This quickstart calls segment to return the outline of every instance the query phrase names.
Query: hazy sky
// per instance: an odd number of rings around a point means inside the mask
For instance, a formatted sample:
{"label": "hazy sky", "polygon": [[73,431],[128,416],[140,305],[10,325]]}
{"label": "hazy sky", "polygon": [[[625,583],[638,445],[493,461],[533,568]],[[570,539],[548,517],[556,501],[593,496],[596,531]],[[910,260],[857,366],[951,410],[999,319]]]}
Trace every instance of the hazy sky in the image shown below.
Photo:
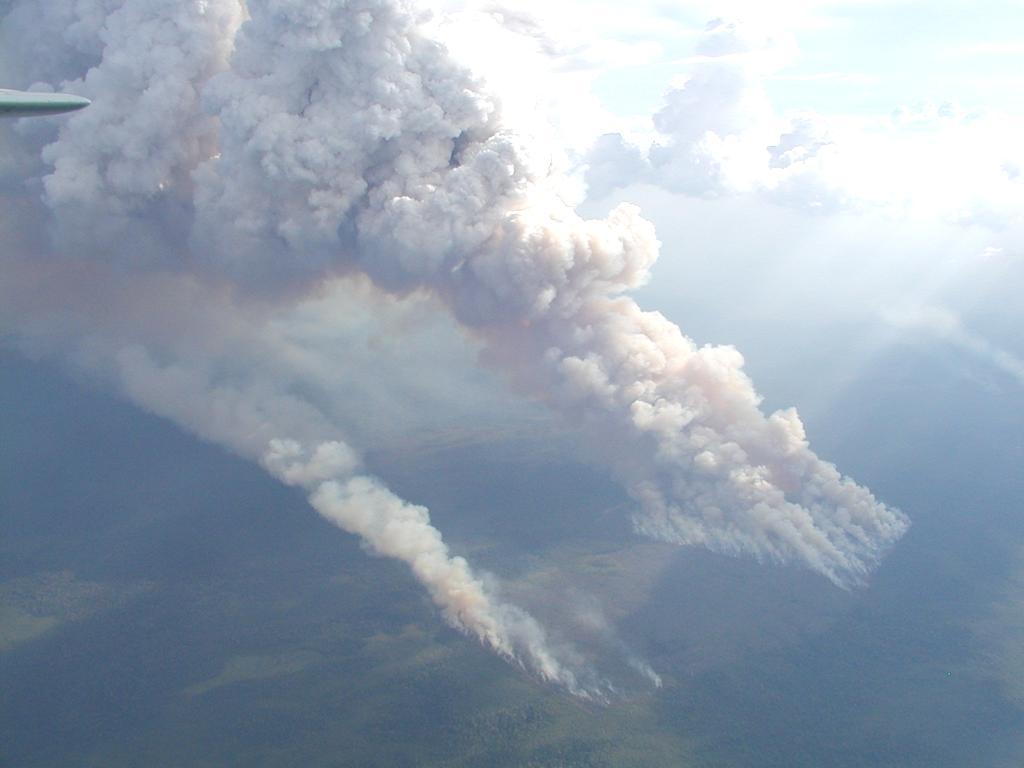
{"label": "hazy sky", "polygon": [[[788,54],[767,86],[779,109],[809,109],[834,114],[887,114],[897,107],[920,101],[956,101],[972,107],[1020,111],[1020,71],[1023,57],[1021,5],[1014,0],[980,2],[847,1],[747,2],[686,2],[586,3],[569,1],[560,3],[524,2],[509,6],[533,17],[552,39],[589,51],[588,61],[596,72],[596,90],[608,108],[620,116],[653,112],[669,80],[685,71],[685,60],[694,54],[694,42],[708,21],[715,18],[742,19],[784,40]],[[473,3],[450,3],[447,7],[472,8]],[[492,8],[499,4],[479,4],[475,6]]]}
{"label": "hazy sky", "polygon": [[[867,224],[887,241],[933,236],[947,248],[951,236],[962,241],[952,249],[970,270],[980,259],[998,265],[1022,249],[1021,212],[1024,201],[1024,156],[1017,140],[1024,116],[1019,73],[1024,53],[1019,41],[1024,23],[1019,3],[798,3],[644,3],[587,5],[517,4],[515,11],[480,14],[466,10],[444,33],[459,56],[500,86],[511,120],[542,129],[555,123],[555,144],[572,147],[575,170],[590,164],[591,197],[638,180],[700,197],[759,196],[805,213],[850,212],[885,215],[891,237],[880,235],[877,221]],[[934,268],[928,284],[957,279],[944,259],[932,258],[923,243],[883,258],[898,275],[905,259],[929,261]],[[622,133],[628,152],[615,152],[606,142],[589,154],[595,136]],[[691,244],[668,239],[662,226],[664,262]],[[791,241],[809,237],[794,230],[787,211],[775,212]],[[830,241],[837,243],[862,234],[849,224]],[[799,221],[797,226],[819,231],[831,223]],[[706,28],[714,18],[725,22],[717,33]],[[636,165],[649,153],[655,169]]]}

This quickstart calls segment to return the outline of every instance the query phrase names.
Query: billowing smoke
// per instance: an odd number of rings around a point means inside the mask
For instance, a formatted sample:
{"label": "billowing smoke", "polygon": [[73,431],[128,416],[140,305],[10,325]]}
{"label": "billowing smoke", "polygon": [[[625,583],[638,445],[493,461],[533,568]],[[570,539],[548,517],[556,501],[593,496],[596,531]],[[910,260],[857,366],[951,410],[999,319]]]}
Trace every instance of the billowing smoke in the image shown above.
{"label": "billowing smoke", "polygon": [[[67,292],[66,264],[80,264],[130,293],[159,279],[197,287],[256,317],[299,302],[338,277],[359,273],[389,293],[430,292],[481,340],[487,362],[502,369],[520,391],[551,406],[603,446],[599,457],[634,496],[636,529],[660,539],[780,562],[800,562],[844,586],[860,582],[908,521],[811,452],[795,410],[765,416],[734,348],[698,347],[658,313],[643,312],[627,294],[646,280],[659,248],[652,226],[631,206],[621,206],[603,220],[584,221],[564,202],[544,156],[503,126],[498,102],[425,33],[424,14],[405,0],[249,0],[126,0],[88,3],[61,1],[62,27],[25,37],[68,53],[47,58],[59,69],[80,61],[85,68],[62,85],[91,97],[95,106],[70,118],[44,152],[40,207],[18,222],[44,221],[53,246],[32,245],[4,257],[37,288],[51,277]],[[464,560],[451,556],[424,509],[399,500],[378,481],[360,474],[354,453],[340,441],[328,418],[266,374],[227,388],[191,364],[195,348],[211,355],[209,339],[193,334],[189,308],[167,300],[161,310],[175,321],[157,324],[141,347],[117,348],[108,311],[87,307],[72,330],[90,352],[109,347],[104,368],[136,402],[256,461],[281,480],[304,489],[319,512],[364,539],[372,550],[407,562],[451,624],[546,677],[582,693],[569,651],[555,652],[530,616],[500,601]],[[32,2],[15,3],[5,25],[28,24]],[[125,322],[148,326],[146,301],[135,301]],[[218,329],[220,355],[231,358],[230,331]],[[159,362],[145,348],[151,339],[170,358]],[[81,29],[81,39],[66,40],[67,22]],[[39,322],[38,300],[23,315]]]}
{"label": "billowing smoke", "polygon": [[841,584],[863,579],[884,546],[902,535],[907,521],[809,451],[800,420],[792,410],[764,416],[739,354],[729,347],[697,347],[661,315],[643,312],[625,293],[645,281],[659,247],[651,226],[625,205],[602,221],[584,221],[561,201],[522,144],[499,128],[496,104],[432,42],[418,33],[414,13],[400,3],[304,5],[276,2],[252,6],[253,20],[239,32],[232,69],[211,83],[210,104],[222,119],[220,154],[198,168],[198,244],[217,269],[280,286],[357,268],[386,290],[431,289],[486,341],[488,359],[507,369],[520,387],[599,434],[611,448],[605,458],[641,505],[636,527],[663,539],[780,561],[800,560]]}

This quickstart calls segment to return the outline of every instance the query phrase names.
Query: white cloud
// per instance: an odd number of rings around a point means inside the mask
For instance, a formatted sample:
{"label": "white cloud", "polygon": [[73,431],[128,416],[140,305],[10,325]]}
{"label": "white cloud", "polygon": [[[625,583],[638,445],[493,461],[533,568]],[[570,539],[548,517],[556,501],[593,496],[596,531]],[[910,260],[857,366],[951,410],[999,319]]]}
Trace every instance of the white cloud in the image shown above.
{"label": "white cloud", "polygon": [[771,104],[766,86],[791,54],[789,44],[752,31],[749,24],[719,22],[710,26],[696,49],[704,53],[666,93],[662,106],[652,117],[656,136],[650,143],[637,145],[621,134],[607,134],[591,149],[587,179],[594,197],[605,196],[611,188],[639,181],[660,185],[675,192],[705,197],[752,194],[809,212],[876,209],[896,217],[922,217],[985,226],[1001,237],[1019,227],[1024,215],[1024,184],[1019,183],[1023,155],[1017,138],[1024,129],[1024,117],[962,108],[953,102],[898,107],[891,115],[854,117],[811,112],[781,113]]}

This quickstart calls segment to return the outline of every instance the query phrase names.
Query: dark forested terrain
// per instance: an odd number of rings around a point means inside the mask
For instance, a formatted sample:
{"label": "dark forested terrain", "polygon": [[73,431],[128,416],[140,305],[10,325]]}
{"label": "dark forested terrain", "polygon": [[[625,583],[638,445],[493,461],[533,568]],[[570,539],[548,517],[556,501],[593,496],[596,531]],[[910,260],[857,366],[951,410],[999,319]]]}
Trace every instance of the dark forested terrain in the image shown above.
{"label": "dark forested terrain", "polygon": [[[0,370],[0,764],[15,766],[560,766],[712,766],[724,768],[1018,766],[1024,756],[1024,558],[1022,554],[1022,420],[1013,390],[963,375],[944,357],[922,353],[882,360],[887,376],[868,378],[809,429],[819,450],[914,517],[915,526],[865,590],[845,594],[810,574],[637,541],[628,534],[626,499],[594,470],[517,443],[449,444],[416,455],[372,455],[368,460],[402,495],[429,506],[454,548],[506,579],[507,588],[565,637],[573,638],[572,604],[590,600],[601,606],[614,639],[579,646],[621,689],[606,706],[583,703],[533,680],[446,627],[403,565],[372,556],[255,468],[41,365],[4,355]],[[627,651],[647,660],[664,680],[661,690],[622,670]]]}

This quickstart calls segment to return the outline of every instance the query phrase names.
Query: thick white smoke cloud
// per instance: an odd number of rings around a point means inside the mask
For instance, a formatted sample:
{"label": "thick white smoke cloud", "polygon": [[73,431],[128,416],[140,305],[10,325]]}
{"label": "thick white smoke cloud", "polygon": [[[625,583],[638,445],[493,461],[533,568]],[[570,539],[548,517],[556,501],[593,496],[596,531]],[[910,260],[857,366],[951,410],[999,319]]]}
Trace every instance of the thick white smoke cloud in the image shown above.
{"label": "thick white smoke cloud", "polygon": [[[472,79],[418,32],[416,16],[402,4],[362,5],[363,23],[340,23],[357,8],[341,3],[310,9],[280,2],[253,6],[254,22],[240,30],[232,71],[214,82],[212,102],[222,121],[220,154],[197,171],[200,231],[211,259],[230,252],[229,270],[257,265],[274,284],[358,268],[387,290],[431,289],[487,341],[489,358],[508,370],[522,388],[577,419],[614,447],[605,458],[641,504],[637,528],[660,538],[780,561],[801,560],[840,584],[862,580],[884,547],[902,534],[907,521],[810,452],[795,411],[763,416],[737,351],[730,348],[698,348],[660,315],[642,312],[624,293],[642,284],[658,253],[654,231],[631,207],[621,206],[604,221],[584,221],[559,199],[522,146],[495,123],[496,108]],[[298,74],[283,84],[281,71]]]}
{"label": "thick white smoke cloud", "polygon": [[[93,98],[94,107],[68,119],[42,156],[48,167],[41,188],[58,261],[95,263],[129,287],[154,275],[177,276],[265,313],[296,302],[339,274],[362,273],[388,292],[428,291],[483,340],[487,360],[506,371],[517,387],[572,419],[604,446],[601,458],[635,497],[637,529],[660,539],[781,562],[798,561],[842,585],[857,584],[906,528],[907,520],[813,454],[794,410],[764,416],[739,354],[730,347],[698,347],[662,315],[642,311],[626,294],[646,280],[659,249],[653,228],[630,206],[620,206],[604,220],[584,221],[559,197],[559,181],[530,153],[527,141],[503,130],[498,103],[427,34],[421,11],[402,0],[208,0],[126,0],[108,3],[88,50],[96,60],[63,85]],[[356,461],[321,413],[277,383],[221,386],[181,358],[158,364],[145,350],[113,349],[108,366],[131,398],[202,436],[256,460],[282,481],[303,488],[320,513],[361,537],[377,552],[407,561],[452,624],[573,691],[584,692],[566,652],[554,652],[531,617],[497,599],[462,559],[451,556],[425,510],[396,498],[379,481],[359,475]],[[67,335],[103,336],[111,319],[94,310]],[[97,5],[64,1],[62,14],[94,30]],[[4,24],[28,24],[26,0],[16,5]],[[11,255],[21,271],[37,270],[28,253]],[[147,316],[142,302],[126,322]],[[174,348],[206,342],[180,337]]]}

